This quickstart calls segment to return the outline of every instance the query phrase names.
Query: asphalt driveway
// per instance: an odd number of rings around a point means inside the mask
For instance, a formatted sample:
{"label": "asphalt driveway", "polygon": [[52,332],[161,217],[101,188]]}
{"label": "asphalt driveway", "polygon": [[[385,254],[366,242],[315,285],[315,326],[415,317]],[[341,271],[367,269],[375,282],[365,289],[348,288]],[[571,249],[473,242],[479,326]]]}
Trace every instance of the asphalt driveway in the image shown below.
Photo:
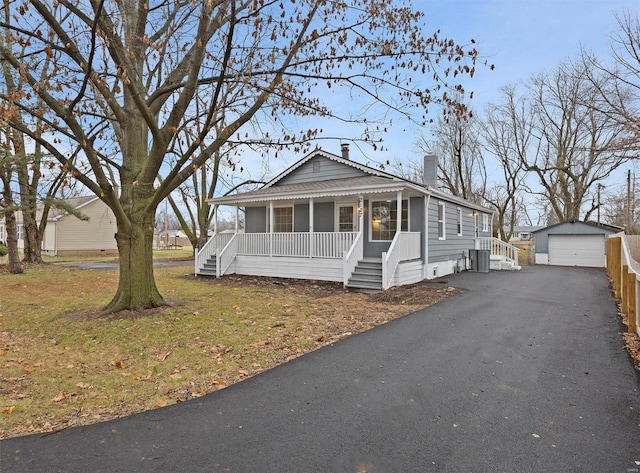
{"label": "asphalt driveway", "polygon": [[69,429],[54,434],[16,438],[0,442],[0,472],[361,472],[571,472],[624,473],[640,471],[640,443],[638,377],[624,349],[619,333],[623,329],[610,296],[608,280],[603,270],[553,267],[526,267],[520,272],[465,273],[451,277],[449,284],[470,289],[467,293],[317,351],[221,391],[182,404],[92,426]]}

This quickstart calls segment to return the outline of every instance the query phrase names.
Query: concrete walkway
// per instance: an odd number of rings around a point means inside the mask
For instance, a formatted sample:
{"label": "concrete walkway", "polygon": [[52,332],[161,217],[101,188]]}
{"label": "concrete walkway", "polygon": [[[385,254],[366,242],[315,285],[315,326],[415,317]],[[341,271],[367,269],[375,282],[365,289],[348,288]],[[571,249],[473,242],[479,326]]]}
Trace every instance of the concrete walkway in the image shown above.
{"label": "concrete walkway", "polygon": [[603,270],[553,267],[525,267],[519,272],[466,273],[450,277],[450,284],[470,289],[467,293],[300,358],[234,386],[192,401],[95,426],[68,429],[55,434],[11,439],[0,442],[0,472],[70,472],[452,472],[565,472],[624,473],[640,471],[640,443],[638,379],[618,333],[622,330]]}

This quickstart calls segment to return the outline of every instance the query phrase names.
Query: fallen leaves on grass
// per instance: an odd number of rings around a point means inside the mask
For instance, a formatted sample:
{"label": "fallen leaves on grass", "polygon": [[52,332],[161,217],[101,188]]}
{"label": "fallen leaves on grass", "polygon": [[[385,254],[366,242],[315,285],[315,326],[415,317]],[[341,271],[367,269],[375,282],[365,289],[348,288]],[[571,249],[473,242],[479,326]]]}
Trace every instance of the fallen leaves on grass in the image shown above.
{"label": "fallen leaves on grass", "polygon": [[[340,283],[234,276],[217,279],[197,279],[180,269],[158,271],[155,276],[162,291],[180,300],[179,304],[145,311],[125,312],[101,318],[94,301],[75,306],[77,288],[88,287],[96,277],[109,292],[117,281],[117,272],[79,272],[43,267],[40,275],[11,293],[14,301],[3,299],[4,322],[0,350],[0,366],[4,366],[7,375],[0,380],[0,405],[4,405],[0,438],[52,431],[111,419],[196,398],[223,388],[356,333],[366,330],[463,292],[440,284],[421,284],[396,288],[377,294],[347,292]],[[26,302],[44,296],[50,303],[44,310],[38,306],[38,320]]]}

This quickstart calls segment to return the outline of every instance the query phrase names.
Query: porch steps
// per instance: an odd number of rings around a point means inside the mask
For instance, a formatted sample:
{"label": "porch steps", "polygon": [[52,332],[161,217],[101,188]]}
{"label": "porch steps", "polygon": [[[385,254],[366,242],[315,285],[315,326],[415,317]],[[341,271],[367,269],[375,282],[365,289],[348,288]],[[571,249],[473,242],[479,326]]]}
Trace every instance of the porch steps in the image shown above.
{"label": "porch steps", "polygon": [[490,255],[490,270],[518,270],[522,269],[520,265],[516,265],[515,261],[505,256],[499,255]]}
{"label": "porch steps", "polygon": [[208,258],[206,262],[198,269],[198,275],[209,276],[216,277],[216,259],[215,255],[209,258]]}
{"label": "porch steps", "polygon": [[382,262],[380,258],[365,258],[358,262],[346,286],[347,288],[370,291],[382,291]]}

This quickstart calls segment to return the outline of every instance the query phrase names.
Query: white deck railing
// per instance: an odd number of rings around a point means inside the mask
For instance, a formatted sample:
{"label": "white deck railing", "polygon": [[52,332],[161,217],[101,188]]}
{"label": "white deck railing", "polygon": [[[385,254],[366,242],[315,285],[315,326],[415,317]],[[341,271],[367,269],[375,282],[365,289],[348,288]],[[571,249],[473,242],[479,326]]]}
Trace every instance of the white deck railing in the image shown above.
{"label": "white deck railing", "polygon": [[364,240],[361,232],[357,234],[357,235],[350,249],[344,254],[343,261],[343,284],[346,286],[358,262],[363,258]]}
{"label": "white deck railing", "polygon": [[382,285],[385,290],[391,287],[392,279],[399,263],[403,261],[420,258],[421,256],[421,248],[420,243],[421,233],[417,232],[397,232],[387,252],[382,252]]}
{"label": "white deck railing", "polygon": [[475,249],[486,250],[490,250],[490,254],[502,256],[512,261],[517,266],[519,266],[518,256],[520,249],[497,238],[491,237],[481,237],[476,239]]}
{"label": "white deck railing", "polygon": [[242,255],[269,256],[340,258],[351,248],[358,234],[357,232],[318,232],[314,233],[302,232],[292,233],[247,233],[237,234],[237,254]]}
{"label": "white deck railing", "polygon": [[221,234],[214,234],[199,251],[196,251],[195,259],[195,274],[198,274],[200,268],[202,268],[206,261],[218,254],[221,249],[225,247],[234,235],[231,233],[223,233]]}

